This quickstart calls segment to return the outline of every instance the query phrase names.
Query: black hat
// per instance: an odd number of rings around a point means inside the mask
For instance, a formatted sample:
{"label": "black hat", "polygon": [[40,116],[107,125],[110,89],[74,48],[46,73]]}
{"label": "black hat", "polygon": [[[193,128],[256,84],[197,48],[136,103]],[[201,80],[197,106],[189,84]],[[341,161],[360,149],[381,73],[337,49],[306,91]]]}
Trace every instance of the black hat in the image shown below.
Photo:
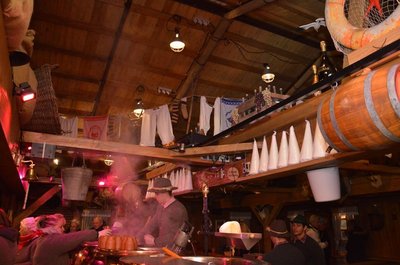
{"label": "black hat", "polygon": [[307,224],[306,219],[307,218],[303,217],[305,216],[300,214],[296,216],[289,222],[294,223],[296,223],[305,225]]}
{"label": "black hat", "polygon": [[153,188],[152,186],[149,190],[148,188],[148,192],[156,192],[154,193],[168,192],[177,189],[177,187],[173,187],[169,179],[165,178],[155,178],[153,184]]}
{"label": "black hat", "polygon": [[275,219],[267,228],[267,233],[271,236],[283,238],[287,238],[291,236],[290,235],[287,229],[287,227],[285,221],[283,220]]}

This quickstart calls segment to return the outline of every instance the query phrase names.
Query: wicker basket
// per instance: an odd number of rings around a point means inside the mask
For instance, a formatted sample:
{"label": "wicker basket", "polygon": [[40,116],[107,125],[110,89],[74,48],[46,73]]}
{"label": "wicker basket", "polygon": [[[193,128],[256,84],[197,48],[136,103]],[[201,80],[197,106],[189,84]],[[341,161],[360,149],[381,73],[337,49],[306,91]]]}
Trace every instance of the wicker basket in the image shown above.
{"label": "wicker basket", "polygon": [[52,67],[49,65],[44,65],[34,71],[38,82],[37,93],[37,99],[36,104],[31,120],[21,127],[24,130],[33,131],[37,132],[55,134],[61,134],[61,129],[58,110],[57,101],[53,87],[51,77],[51,71]]}

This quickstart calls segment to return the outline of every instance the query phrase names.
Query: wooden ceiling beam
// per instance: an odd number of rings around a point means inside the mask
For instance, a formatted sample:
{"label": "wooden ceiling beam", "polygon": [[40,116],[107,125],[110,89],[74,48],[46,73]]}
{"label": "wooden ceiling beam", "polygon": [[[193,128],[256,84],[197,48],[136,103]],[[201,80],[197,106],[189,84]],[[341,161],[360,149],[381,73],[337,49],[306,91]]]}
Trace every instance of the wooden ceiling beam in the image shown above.
{"label": "wooden ceiling beam", "polygon": [[[227,66],[231,68],[238,69],[243,71],[255,73],[260,75],[263,71],[263,67],[261,63],[260,62],[260,67],[256,67],[248,65],[238,62],[220,57],[214,56],[210,56],[209,60],[207,61],[221,65]],[[277,76],[279,76],[279,78],[289,82],[294,79],[293,76],[285,74],[286,73],[274,71]]]}
{"label": "wooden ceiling beam", "polygon": [[[276,1],[275,4],[293,13],[297,14],[302,17],[303,17],[312,21],[316,21],[314,20],[318,18],[311,12],[311,11],[301,7],[293,1],[289,0],[290,1]],[[320,4],[323,6],[324,6],[324,4]]]}
{"label": "wooden ceiling beam", "polygon": [[267,2],[272,2],[275,0],[253,0],[246,3],[245,3],[231,11],[230,11],[223,16],[227,19],[234,19],[249,12],[253,11],[266,5]]}
{"label": "wooden ceiling beam", "polygon": [[88,116],[92,113],[90,111],[74,110],[76,109],[67,108],[69,109],[60,107],[59,106],[58,111],[61,115],[62,114],[69,116]]}
{"label": "wooden ceiling beam", "polygon": [[31,132],[24,131],[22,137],[25,142],[39,143],[43,143],[73,148],[76,149],[84,149],[102,152],[122,154],[147,158],[157,159],[169,162],[176,162],[204,166],[211,166],[216,164],[211,161],[195,158],[186,158],[174,157],[175,152],[167,149],[143,146],[124,143],[107,141],[101,141],[84,138],[75,138],[57,135]]}
{"label": "wooden ceiling beam", "polygon": [[225,84],[218,82],[213,81],[204,79],[200,79],[197,81],[198,85],[203,85],[216,88],[223,89],[229,91],[234,91],[242,93],[243,96],[250,91],[253,91],[253,88],[250,88],[246,90],[245,89],[243,86],[237,86],[229,84]]}
{"label": "wooden ceiling beam", "polygon": [[[261,1],[256,0],[252,0],[246,4],[246,8],[244,9],[240,8],[240,7],[230,11],[224,15],[212,34],[212,37],[208,39],[207,43],[205,44],[201,54],[195,59],[188,72],[187,76],[182,85],[178,88],[176,97],[179,99],[185,96],[189,90],[193,85],[194,82],[198,77],[203,68],[210,56],[211,56],[217,45],[219,40],[222,39],[225,34],[232,23],[232,19],[236,18],[261,6]],[[178,1],[185,4],[192,1]],[[265,0],[264,2],[262,5],[265,5]],[[192,4],[193,7],[193,1]]]}
{"label": "wooden ceiling beam", "polygon": [[[286,28],[280,27],[273,24],[246,16],[241,15],[241,16],[235,18],[235,20],[272,33],[283,37],[302,44],[319,49],[319,42],[300,35],[296,32],[290,30]],[[174,0],[183,4],[199,9],[212,13],[219,16],[224,16],[228,12],[233,12],[221,6],[211,2],[192,0]]]}
{"label": "wooden ceiling beam", "polygon": [[[35,11],[32,16],[32,21],[41,21],[57,25],[64,27],[69,27],[74,29],[86,31],[94,33],[111,37],[114,37],[116,29],[109,28],[95,24],[80,22],[63,17],[58,16],[52,13],[43,12],[39,11]],[[34,25],[31,26],[34,27]]]}
{"label": "wooden ceiling beam", "polygon": [[194,82],[198,77],[204,66],[209,58],[216,47],[219,39],[221,39],[231,24],[232,22],[224,18],[220,22],[213,33],[211,38],[209,38],[207,42],[204,46],[202,53],[195,59],[188,72],[186,77],[181,86],[177,90],[176,97],[179,99],[184,97],[191,88]]}
{"label": "wooden ceiling beam", "polygon": [[163,76],[167,76],[167,77],[176,79],[181,80],[185,78],[185,75],[183,74],[173,72],[167,69],[153,66],[150,66],[146,64],[142,64],[127,62],[126,60],[120,59],[114,59],[113,63],[117,64],[121,67],[129,69],[133,69],[142,71],[149,72]]}
{"label": "wooden ceiling beam", "polygon": [[371,164],[368,162],[363,162],[357,161],[359,162],[352,162],[346,163],[340,166],[341,169],[353,170],[360,171],[370,172],[386,174],[400,174],[400,167],[390,166],[385,165]]}
{"label": "wooden ceiling beam", "polygon": [[231,32],[227,32],[226,34],[225,32],[225,37],[229,40],[235,41],[258,49],[262,51],[266,51],[266,53],[271,52],[269,53],[274,53],[284,58],[296,61],[302,63],[308,62],[309,60],[308,56],[303,56],[271,45],[264,43],[258,41],[253,39],[247,38]]}
{"label": "wooden ceiling beam", "polygon": [[[183,157],[192,156],[201,156],[205,155],[222,154],[226,154],[251,151],[253,147],[253,143],[239,143],[235,144],[221,145],[200,147],[186,148],[184,153],[176,153],[175,156]],[[257,147],[261,148],[261,142]]]}
{"label": "wooden ceiling beam", "polygon": [[79,81],[81,82],[94,84],[98,85],[100,84],[100,80],[98,79],[87,77],[85,77],[81,75],[80,76],[68,73],[65,73],[58,70],[56,70],[51,72],[51,74],[57,77],[65,79],[69,79]]}
{"label": "wooden ceiling beam", "polygon": [[151,179],[160,176],[173,170],[174,170],[180,166],[177,164],[171,163],[167,163],[162,166],[155,169],[147,173],[146,174],[146,179]]}
{"label": "wooden ceiling beam", "polygon": [[72,50],[58,47],[40,42],[35,40],[34,50],[45,51],[53,51],[57,53],[60,53],[65,54],[69,56],[76,57],[84,58],[86,60],[92,60],[101,62],[105,63],[109,59],[106,57],[95,55],[86,52],[76,51]]}

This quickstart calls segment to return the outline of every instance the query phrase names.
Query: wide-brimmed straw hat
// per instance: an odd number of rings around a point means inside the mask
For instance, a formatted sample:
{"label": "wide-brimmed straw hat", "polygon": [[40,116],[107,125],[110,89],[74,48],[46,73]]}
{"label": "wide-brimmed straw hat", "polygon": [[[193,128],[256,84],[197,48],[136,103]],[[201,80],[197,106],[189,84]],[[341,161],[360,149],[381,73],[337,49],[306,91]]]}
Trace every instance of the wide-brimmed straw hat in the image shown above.
{"label": "wide-brimmed straw hat", "polygon": [[177,187],[173,187],[169,179],[165,178],[156,178],[153,183],[153,187],[147,190],[150,192],[160,193],[163,192],[168,192],[177,189]]}
{"label": "wide-brimmed straw hat", "polygon": [[290,233],[289,233],[285,222],[286,221],[277,219],[278,220],[274,220],[266,229],[269,235],[271,236],[283,238],[287,238],[290,237]]}

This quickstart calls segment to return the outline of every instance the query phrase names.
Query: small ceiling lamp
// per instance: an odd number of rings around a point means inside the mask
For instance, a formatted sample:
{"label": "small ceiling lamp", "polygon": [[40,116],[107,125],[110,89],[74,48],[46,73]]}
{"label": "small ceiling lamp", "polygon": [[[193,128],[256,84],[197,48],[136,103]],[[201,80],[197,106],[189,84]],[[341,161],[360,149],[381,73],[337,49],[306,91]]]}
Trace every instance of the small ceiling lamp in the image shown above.
{"label": "small ceiling lamp", "polygon": [[263,73],[261,77],[264,82],[269,83],[273,82],[274,80],[275,74],[271,72],[271,70],[269,64],[264,64],[264,69]]}
{"label": "small ceiling lamp", "polygon": [[182,52],[185,47],[185,43],[181,40],[180,35],[179,28],[177,27],[175,27],[175,37],[170,43],[170,47],[172,50],[173,51],[179,53],[177,52]]}
{"label": "small ceiling lamp", "polygon": [[144,112],[144,107],[143,103],[141,99],[136,99],[136,103],[133,111],[133,114],[139,119],[141,118]]}
{"label": "small ceiling lamp", "polygon": [[139,85],[136,89],[137,95],[136,102],[134,106],[134,108],[130,114],[128,114],[128,116],[130,119],[131,120],[135,120],[139,119],[143,116],[144,112],[144,105],[141,96],[144,91],[144,87],[141,85]]}
{"label": "small ceiling lamp", "polygon": [[22,102],[26,102],[32,100],[36,98],[36,94],[34,90],[31,87],[28,82],[23,82],[17,87],[16,85],[14,88],[14,95],[18,95],[20,98]]}
{"label": "small ceiling lamp", "polygon": [[110,166],[114,163],[114,161],[111,156],[112,155],[107,155],[105,159],[104,160],[105,165]]}

